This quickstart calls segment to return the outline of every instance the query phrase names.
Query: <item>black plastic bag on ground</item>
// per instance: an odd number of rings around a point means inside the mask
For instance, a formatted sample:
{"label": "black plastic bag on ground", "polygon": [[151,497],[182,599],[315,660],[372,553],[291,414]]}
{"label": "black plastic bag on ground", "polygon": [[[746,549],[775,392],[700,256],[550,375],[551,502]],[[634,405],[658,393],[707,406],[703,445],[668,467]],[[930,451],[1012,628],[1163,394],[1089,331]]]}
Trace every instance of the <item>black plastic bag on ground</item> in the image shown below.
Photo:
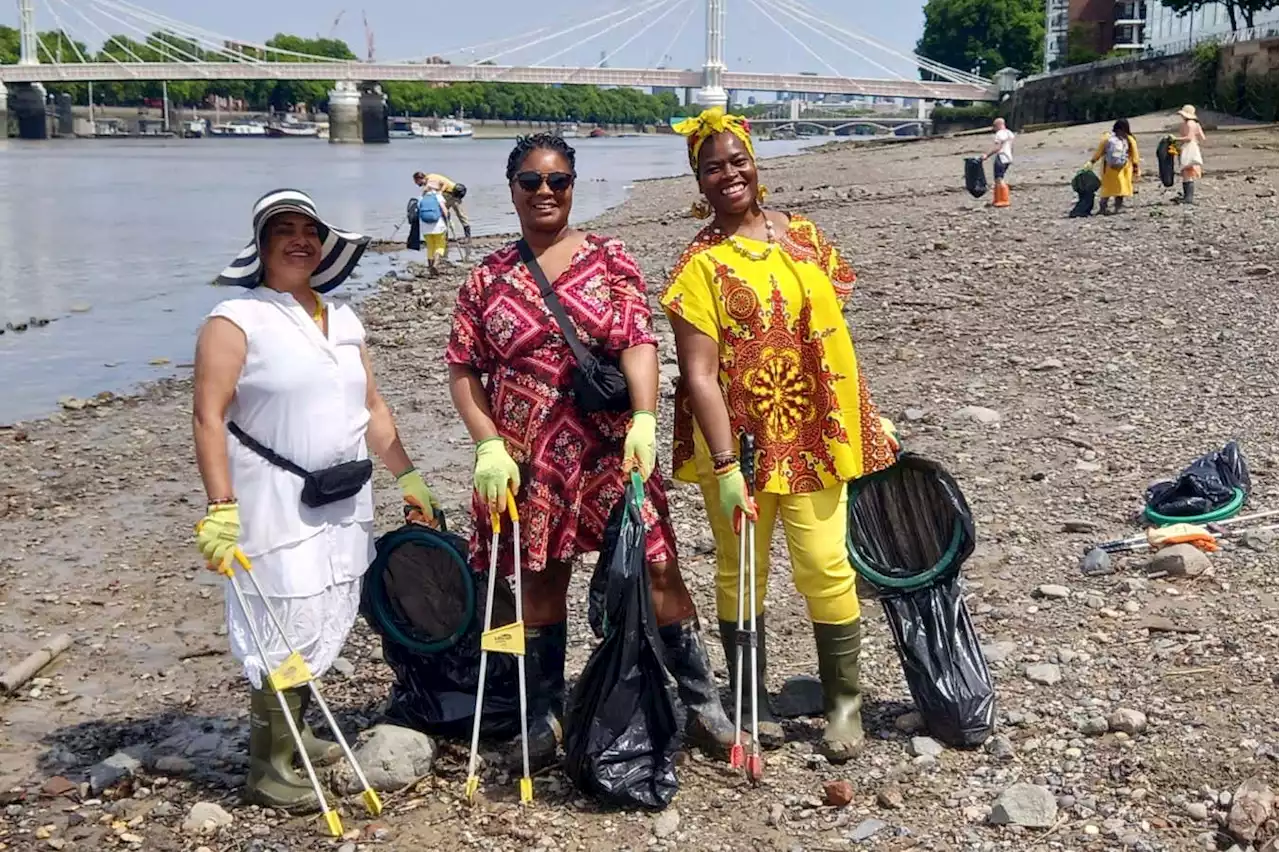
{"label": "black plastic bag on ground", "polygon": [[907,686],[931,736],[953,747],[981,746],[994,730],[996,707],[994,685],[964,600],[960,574],[964,562],[973,552],[975,536],[972,514],[956,482],[940,465],[916,455],[904,452],[892,468],[850,483],[848,553],[856,571],[876,589],[897,648]]}
{"label": "black plastic bag on ground", "polygon": [[591,621],[605,637],[590,657],[568,701],[565,731],[565,772],[580,791],[601,802],[617,806],[664,809],[679,789],[675,769],[675,754],[679,744],[679,729],[651,603],[648,575],[644,559],[644,526],[631,487],[612,514],[605,532],[605,542],[592,581]]}
{"label": "black plastic bag on ground", "polygon": [[1159,177],[1163,186],[1172,187],[1175,181],[1176,161],[1177,156],[1174,152],[1174,139],[1170,136],[1164,136],[1157,145],[1156,155]]}
{"label": "black plastic bag on ground", "polygon": [[[361,612],[374,632],[382,638],[382,654],[395,676],[385,715],[394,722],[434,735],[452,737],[470,736],[477,691],[487,572],[473,573],[466,563],[467,542],[454,534],[409,523],[377,540],[375,557],[362,584]],[[519,734],[518,680],[515,656],[494,653],[489,658],[481,733],[487,738],[509,738]],[[497,626],[514,621],[514,596],[507,582],[496,583],[493,624]]]}
{"label": "black plastic bag on ground", "polygon": [[984,160],[980,157],[970,157],[965,159],[965,188],[973,197],[978,198],[982,197],[986,194],[988,187],[985,171]]}
{"label": "black plastic bag on ground", "polygon": [[1165,517],[1193,517],[1210,513],[1226,506],[1233,501],[1237,488],[1247,496],[1251,489],[1251,482],[1247,463],[1236,441],[1230,441],[1219,451],[1210,452],[1193,461],[1175,480],[1158,482],[1147,488],[1146,505],[1151,511]]}
{"label": "black plastic bag on ground", "polygon": [[1079,170],[1071,182],[1072,189],[1077,193],[1077,201],[1069,214],[1070,218],[1086,217],[1092,215],[1096,193],[1100,190],[1101,182],[1093,168]]}

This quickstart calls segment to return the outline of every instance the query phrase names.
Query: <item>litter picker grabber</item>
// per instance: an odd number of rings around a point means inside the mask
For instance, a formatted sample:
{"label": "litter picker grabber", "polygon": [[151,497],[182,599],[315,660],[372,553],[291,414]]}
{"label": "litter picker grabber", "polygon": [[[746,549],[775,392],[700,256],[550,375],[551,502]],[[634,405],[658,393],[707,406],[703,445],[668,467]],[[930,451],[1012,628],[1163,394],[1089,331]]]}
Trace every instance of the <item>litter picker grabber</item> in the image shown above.
{"label": "litter picker grabber", "polygon": [[[380,798],[370,785],[320,691],[309,667],[289,638],[288,633],[271,608],[253,572],[249,560],[237,548],[234,559],[244,570],[272,623],[289,652],[285,660],[265,677],[266,684],[275,694],[320,807],[326,828],[331,836],[342,837],[343,830],[339,814],[330,808],[304,745],[297,725],[288,707],[284,691],[306,684],[363,789],[363,801],[370,814],[376,816],[383,810]],[[234,594],[243,613],[258,654],[266,665],[268,659],[264,644],[250,613],[233,564],[228,563],[222,571],[228,578]]]}
{"label": "litter picker grabber", "polygon": [[[737,627],[735,638],[735,693],[734,716],[735,740],[730,753],[730,765],[736,769],[745,767],[747,776],[753,782],[757,782],[763,777],[763,761],[760,753],[758,704],[761,685],[758,681],[758,643],[756,613],[756,570],[755,521],[743,512],[740,517],[739,541],[738,602]],[[751,739],[752,753],[746,757],[742,741],[742,702],[744,647],[750,648],[749,667],[751,706]],[[750,501],[755,468],[755,447],[753,437],[744,431],[740,440],[740,469],[746,484],[747,496]],[[745,609],[749,604],[749,617]]]}
{"label": "litter picker grabber", "polygon": [[489,653],[504,653],[517,655],[517,664],[523,774],[519,786],[520,803],[529,803],[533,798],[528,742],[527,695],[524,638],[520,540],[520,524],[514,493],[507,491],[507,511],[512,523],[514,554],[514,591],[516,618],[513,623],[492,629],[492,616],[497,576],[499,547],[501,535],[501,517],[498,511],[491,511],[492,538],[483,630],[481,637],[480,665],[465,794],[468,801],[472,800],[479,787],[479,777],[477,773],[478,751]]}
{"label": "litter picker grabber", "polygon": [[[1096,548],[1109,553],[1117,553],[1159,548],[1176,543],[1189,543],[1211,552],[1218,549],[1216,540],[1237,533],[1228,527],[1249,521],[1255,521],[1280,515],[1280,509],[1273,509],[1240,516],[1227,520],[1202,525],[1183,523],[1148,529],[1144,534],[1105,542],[1085,547],[1085,553]],[[1247,531],[1255,531],[1252,527]]]}

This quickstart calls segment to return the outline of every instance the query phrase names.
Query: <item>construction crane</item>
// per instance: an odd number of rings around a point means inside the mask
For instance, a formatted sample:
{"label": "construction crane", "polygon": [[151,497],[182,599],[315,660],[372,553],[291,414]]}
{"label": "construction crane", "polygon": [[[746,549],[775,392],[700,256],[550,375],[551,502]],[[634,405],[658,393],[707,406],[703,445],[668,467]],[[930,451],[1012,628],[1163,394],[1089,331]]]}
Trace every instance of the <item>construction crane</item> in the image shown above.
{"label": "construction crane", "polygon": [[345,13],[345,9],[343,9],[338,12],[333,21],[328,36],[331,40],[334,37],[340,22]]}
{"label": "construction crane", "polygon": [[375,50],[374,45],[374,35],[367,21],[367,16],[362,9],[362,17],[366,39],[367,57],[367,62],[373,62]]}

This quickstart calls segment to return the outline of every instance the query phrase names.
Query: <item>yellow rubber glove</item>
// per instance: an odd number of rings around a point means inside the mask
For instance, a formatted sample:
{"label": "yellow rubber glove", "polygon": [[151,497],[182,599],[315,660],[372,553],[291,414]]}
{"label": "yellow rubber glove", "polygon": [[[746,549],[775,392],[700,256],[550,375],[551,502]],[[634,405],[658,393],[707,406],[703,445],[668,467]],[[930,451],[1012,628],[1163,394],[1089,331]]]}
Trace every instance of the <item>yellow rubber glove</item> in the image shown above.
{"label": "yellow rubber glove", "polygon": [[1095,163],[1093,160],[1089,160],[1083,165],[1082,170],[1093,170]]}
{"label": "yellow rubber glove", "polygon": [[240,533],[240,521],[237,503],[224,503],[208,507],[207,516],[196,525],[196,539],[198,550],[205,559],[209,570],[226,573],[232,569],[232,563],[238,552],[238,541]]}
{"label": "yellow rubber glove", "polygon": [[716,475],[719,488],[719,499],[721,511],[734,523],[735,532],[740,528],[740,514],[745,514],[754,521],[757,515],[756,505],[747,493],[745,479],[739,467],[735,464],[732,468]]}
{"label": "yellow rubber glove", "polygon": [[439,504],[426,484],[420,472],[414,467],[397,477],[397,483],[401,488],[406,505],[411,507],[417,513],[421,515],[423,524],[434,525]]}
{"label": "yellow rubber glove", "polygon": [[476,459],[473,482],[476,492],[492,507],[497,507],[500,512],[505,509],[507,491],[518,492],[520,485],[520,475],[518,466],[506,450],[504,441],[498,436],[481,441],[476,448]]}
{"label": "yellow rubber glove", "polygon": [[652,411],[635,411],[625,438],[623,452],[623,471],[629,470],[629,464],[634,461],[638,466],[642,479],[647,481],[655,466],[656,454],[656,419]]}
{"label": "yellow rubber glove", "polygon": [[879,420],[882,428],[886,435],[895,454],[899,452],[901,448],[900,442],[898,438],[895,425],[888,418],[880,417]]}

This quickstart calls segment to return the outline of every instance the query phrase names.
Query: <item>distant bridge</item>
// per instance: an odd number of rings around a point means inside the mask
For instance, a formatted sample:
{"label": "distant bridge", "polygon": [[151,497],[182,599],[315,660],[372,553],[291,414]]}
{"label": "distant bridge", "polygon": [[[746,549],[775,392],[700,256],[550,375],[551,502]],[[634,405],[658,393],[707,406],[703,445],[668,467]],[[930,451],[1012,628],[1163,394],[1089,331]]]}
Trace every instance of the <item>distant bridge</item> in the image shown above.
{"label": "distant bridge", "polygon": [[911,128],[915,135],[925,135],[932,126],[932,120],[912,117],[895,118],[855,117],[842,117],[816,118],[806,117],[798,119],[782,118],[751,119],[752,128],[762,128],[776,133],[788,131],[803,134],[806,129],[816,131],[820,135],[834,134],[843,135],[842,131],[853,131],[859,128],[871,128],[872,130],[897,135],[903,135],[899,132]]}

